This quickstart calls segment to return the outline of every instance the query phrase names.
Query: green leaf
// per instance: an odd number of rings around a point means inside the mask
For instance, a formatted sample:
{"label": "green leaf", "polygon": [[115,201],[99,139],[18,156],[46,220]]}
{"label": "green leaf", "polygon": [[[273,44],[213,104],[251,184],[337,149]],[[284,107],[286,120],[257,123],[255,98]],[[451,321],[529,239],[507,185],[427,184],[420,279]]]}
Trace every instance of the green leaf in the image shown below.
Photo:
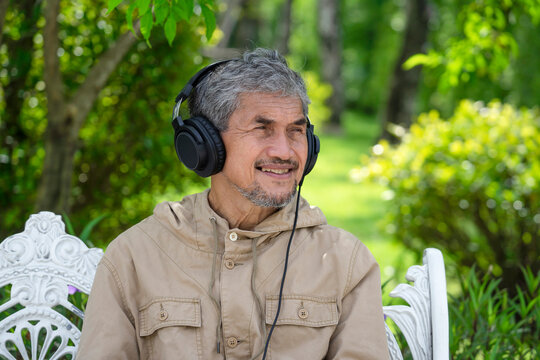
{"label": "green leaf", "polygon": [[89,239],[91,233],[94,227],[105,218],[109,215],[107,214],[103,214],[99,216],[90,221],[84,228],[82,232],[81,231],[80,239],[84,242],[90,247],[94,247],[94,245]]}
{"label": "green leaf", "polygon": [[68,213],[63,212],[62,214],[63,220],[66,226],[68,234],[76,236],[72,223],[67,214]]}
{"label": "green leaf", "polygon": [[209,41],[216,27],[216,21],[215,17],[214,12],[205,5],[203,5],[202,7],[201,5],[202,14],[205,20],[206,26],[206,37]]}
{"label": "green leaf", "polygon": [[136,0],[135,2],[137,7],[139,10],[139,15],[142,16],[148,13],[149,13],[150,8],[150,4],[151,0]]}
{"label": "green leaf", "polygon": [[136,5],[135,3],[132,3],[129,7],[126,13],[126,21],[129,29],[136,35],[137,35],[133,27],[133,13],[135,9]]}
{"label": "green leaf", "polygon": [[194,9],[194,0],[178,0],[178,1],[183,8],[184,6],[184,10],[187,15],[188,19],[193,15]]}
{"label": "green leaf", "polygon": [[90,234],[92,233],[92,229],[102,220],[108,216],[110,216],[107,214],[102,214],[88,223],[86,225],[81,233],[80,239],[89,247],[95,247],[93,242],[91,241],[90,240]]}
{"label": "green leaf", "polygon": [[108,4],[107,15],[111,13],[123,0],[108,0]]}
{"label": "green leaf", "polygon": [[416,54],[412,56],[404,62],[402,66],[404,70],[409,70],[416,66],[420,65],[424,65],[430,67],[437,67],[440,63],[440,59],[437,54],[431,52],[428,54]]}
{"label": "green leaf", "polygon": [[147,42],[151,34],[151,32],[153,25],[153,17],[152,12],[148,12],[142,16],[141,21],[141,33]]}
{"label": "green leaf", "polygon": [[170,7],[167,1],[168,0],[156,0],[155,5],[154,14],[155,12],[156,23],[162,25],[165,20],[169,14],[170,10]]}
{"label": "green leaf", "polygon": [[171,15],[169,17],[165,23],[164,28],[165,35],[170,46],[171,45],[176,35],[176,23]]}
{"label": "green leaf", "polygon": [[171,11],[175,22],[179,22],[183,20],[186,21],[189,19],[191,13],[187,11],[185,7],[179,4],[177,4],[172,6]]}

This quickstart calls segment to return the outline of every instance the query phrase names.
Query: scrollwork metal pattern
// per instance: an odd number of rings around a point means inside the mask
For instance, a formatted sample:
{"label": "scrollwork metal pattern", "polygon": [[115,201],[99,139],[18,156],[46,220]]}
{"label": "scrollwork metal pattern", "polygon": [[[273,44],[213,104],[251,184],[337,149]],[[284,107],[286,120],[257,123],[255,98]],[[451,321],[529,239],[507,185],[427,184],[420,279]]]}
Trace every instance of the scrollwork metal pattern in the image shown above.
{"label": "scrollwork metal pattern", "polygon": [[[399,284],[390,294],[391,297],[399,297],[405,300],[411,306],[398,305],[388,306],[384,306],[384,313],[394,321],[405,337],[409,346],[414,360],[432,360],[431,337],[430,297],[429,288],[429,279],[426,265],[421,266],[416,265],[409,268],[406,275],[407,280],[414,282],[414,286],[406,284]],[[400,360],[401,358],[391,353],[391,360]]]}
{"label": "scrollwork metal pattern", "polygon": [[[19,303],[26,308],[16,311],[0,321],[0,355],[8,359],[25,358],[22,352],[15,357],[9,350],[9,346],[25,351],[22,334],[25,330],[30,336],[32,354],[27,354],[26,358],[37,359],[36,350],[48,351],[55,338],[59,339],[53,358],[68,354],[75,355],[80,335],[79,329],[61,314],[51,308],[60,305],[79,316],[83,313],[68,301],[68,285],[72,285],[87,295],[90,291],[97,265],[104,252],[100,249],[90,249],[78,238],[65,233],[65,226],[60,217],[50,212],[41,212],[30,216],[23,232],[6,238],[0,245],[0,286],[12,284],[10,300],[0,306],[0,311],[4,311]],[[38,334],[44,330],[46,335],[41,344],[37,344]]]}
{"label": "scrollwork metal pattern", "polygon": [[386,335],[387,339],[390,357],[393,360],[403,360],[403,357],[401,351],[395,338],[391,330],[390,329],[386,323],[385,325]]}
{"label": "scrollwork metal pattern", "polygon": [[[9,330],[1,332],[0,354],[6,358],[12,360],[21,358],[40,359],[45,359],[45,355],[48,353],[48,358],[55,359],[67,355],[75,356],[80,336],[80,330],[64,317],[56,312],[46,307],[35,307],[23,309],[2,321],[2,327]],[[27,336],[31,339],[30,354],[28,354],[24,341]],[[43,338],[39,336],[43,329],[45,333]]]}

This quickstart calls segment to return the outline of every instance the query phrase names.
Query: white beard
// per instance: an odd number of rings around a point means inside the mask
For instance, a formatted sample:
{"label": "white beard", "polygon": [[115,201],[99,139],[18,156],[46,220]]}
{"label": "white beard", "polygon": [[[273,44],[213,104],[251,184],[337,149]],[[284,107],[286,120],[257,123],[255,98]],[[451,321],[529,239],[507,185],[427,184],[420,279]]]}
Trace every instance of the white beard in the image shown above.
{"label": "white beard", "polygon": [[291,202],[294,198],[296,194],[297,182],[295,181],[294,185],[289,193],[277,195],[273,196],[267,193],[261,188],[259,184],[255,183],[255,185],[250,188],[242,188],[235,184],[233,184],[236,189],[246,198],[256,205],[262,207],[269,207],[280,208],[284,207]]}

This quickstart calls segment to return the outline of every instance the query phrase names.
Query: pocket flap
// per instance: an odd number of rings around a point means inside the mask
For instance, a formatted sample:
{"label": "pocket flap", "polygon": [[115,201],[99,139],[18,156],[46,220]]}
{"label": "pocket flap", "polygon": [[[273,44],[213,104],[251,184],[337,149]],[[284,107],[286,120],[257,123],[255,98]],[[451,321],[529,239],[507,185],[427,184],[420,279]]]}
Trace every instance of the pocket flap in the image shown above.
{"label": "pocket flap", "polygon": [[160,328],[172,326],[180,326],[201,327],[200,300],[191,298],[178,298],[164,297],[154,299],[139,309],[140,331],[140,336],[146,336],[150,335]]}
{"label": "pocket flap", "polygon": [[[276,325],[300,325],[314,327],[322,327],[332,325],[337,325],[338,321],[338,316],[337,303],[335,298],[314,297],[297,295],[283,295],[280,313]],[[279,298],[279,295],[266,295],[266,323],[272,325],[277,311]]]}

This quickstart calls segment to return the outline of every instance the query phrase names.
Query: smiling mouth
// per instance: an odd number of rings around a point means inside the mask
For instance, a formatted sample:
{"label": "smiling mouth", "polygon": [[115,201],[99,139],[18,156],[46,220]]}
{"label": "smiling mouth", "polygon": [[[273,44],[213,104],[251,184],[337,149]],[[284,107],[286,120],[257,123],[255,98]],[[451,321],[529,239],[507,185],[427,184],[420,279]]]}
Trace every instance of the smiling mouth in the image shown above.
{"label": "smiling mouth", "polygon": [[278,175],[286,175],[291,173],[298,168],[298,162],[291,160],[284,160],[276,159],[273,161],[261,161],[255,164],[256,169],[264,173],[271,175],[271,174]]}
{"label": "smiling mouth", "polygon": [[291,169],[275,169],[263,168],[259,168],[259,170],[263,172],[267,172],[282,175],[280,174],[285,174],[291,171]]}

